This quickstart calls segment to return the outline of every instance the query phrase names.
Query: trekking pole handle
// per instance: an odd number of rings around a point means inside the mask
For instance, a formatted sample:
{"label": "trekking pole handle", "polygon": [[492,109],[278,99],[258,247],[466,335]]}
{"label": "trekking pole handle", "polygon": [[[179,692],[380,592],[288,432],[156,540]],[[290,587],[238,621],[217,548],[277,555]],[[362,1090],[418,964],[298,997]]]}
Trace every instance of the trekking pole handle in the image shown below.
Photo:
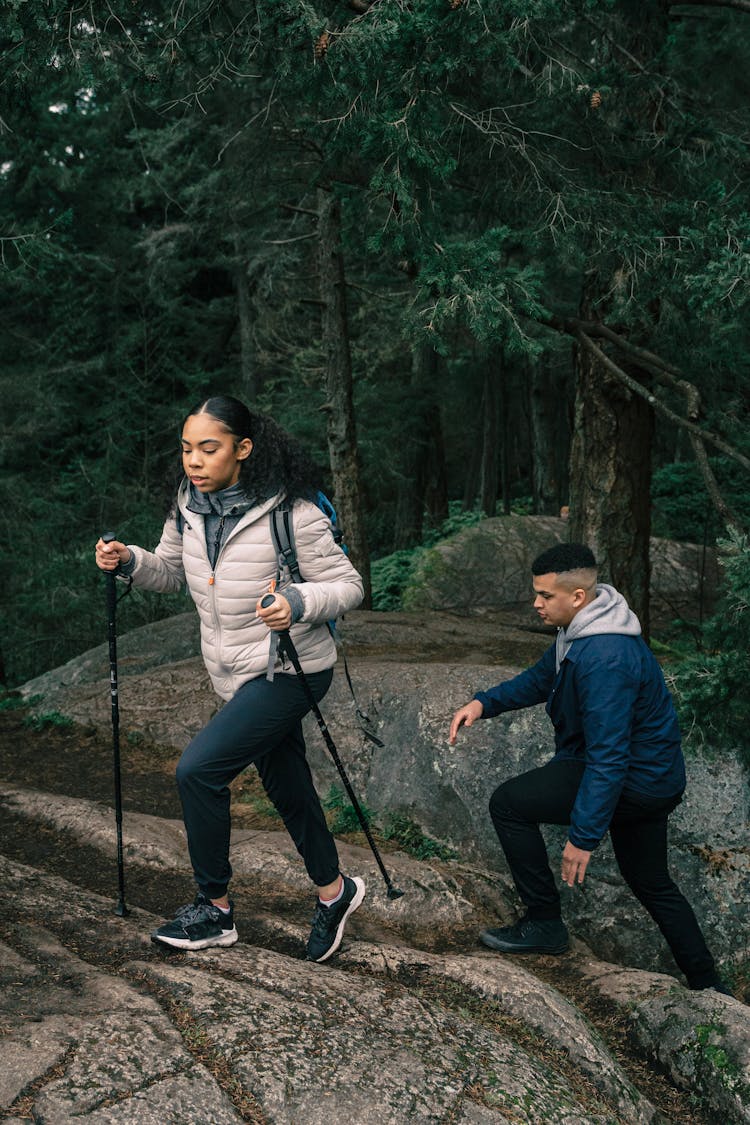
{"label": "trekking pole handle", "polygon": [[261,599],[260,604],[262,608],[268,608],[274,603],[275,599],[275,595],[268,593]]}
{"label": "trekking pole handle", "polygon": [[[108,544],[116,541],[117,537],[115,531],[106,531],[102,533],[100,537],[103,543]],[[106,571],[104,576],[114,578],[114,571]]]}

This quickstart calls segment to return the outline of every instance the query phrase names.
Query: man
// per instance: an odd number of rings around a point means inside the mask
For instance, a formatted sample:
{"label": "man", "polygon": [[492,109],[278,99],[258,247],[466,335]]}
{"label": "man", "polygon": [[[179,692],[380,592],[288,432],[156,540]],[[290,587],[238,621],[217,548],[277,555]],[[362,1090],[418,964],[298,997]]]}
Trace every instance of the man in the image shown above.
{"label": "man", "polygon": [[481,942],[501,952],[563,953],[568,947],[568,932],[562,920],[560,898],[549,863],[539,823],[570,825],[562,856],[561,879],[570,887],[583,882],[592,853],[609,829],[618,866],[629,887],[655,920],[692,989],[712,988],[726,993],[691,907],[669,875],[667,856],[667,823],[670,812],[680,803],[685,784],[685,769],[676,714],[659,665],[642,638],[640,624],[622,596],[612,586],[597,583],[597,564],[588,546],[563,543],[542,553],[532,564],[534,607],[544,623],[558,627],[556,641],[535,665],[512,679],[477,695],[453,715],[449,742],[454,745],[459,729],[481,719],[544,702],[555,730],[556,754],[547,764],[504,782],[491,796],[490,812],[526,914],[513,925],[483,932]]}

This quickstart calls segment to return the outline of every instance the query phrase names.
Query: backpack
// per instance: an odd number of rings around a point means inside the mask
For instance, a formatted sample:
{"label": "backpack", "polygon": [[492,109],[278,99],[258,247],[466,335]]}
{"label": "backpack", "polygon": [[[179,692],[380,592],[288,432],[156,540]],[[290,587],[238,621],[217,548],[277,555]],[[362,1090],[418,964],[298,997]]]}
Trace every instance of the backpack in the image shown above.
{"label": "backpack", "polygon": [[[279,573],[280,577],[286,568],[292,581],[298,583],[305,581],[299,567],[294,537],[292,510],[287,501],[281,501],[270,513],[271,536],[277,551]],[[322,491],[318,491],[314,501],[317,506],[330,521],[334,540],[344,552],[348,553],[344,540],[343,532],[339,524],[336,511],[331,501]],[[358,706],[345,654],[342,653],[346,679],[355,704],[356,713],[362,733],[371,741],[380,747],[384,745],[368,728],[371,719]],[[329,620],[327,626],[332,637],[336,641],[336,620]]]}
{"label": "backpack", "polygon": [[[281,501],[270,513],[271,536],[276,548],[280,575],[286,567],[292,581],[296,583],[304,581],[300,571],[294,539],[292,510],[287,501]],[[330,521],[334,541],[348,554],[347,548],[343,541],[343,533],[339,525],[336,511],[331,501],[322,491],[318,491],[314,501],[317,506]],[[329,628],[333,636],[335,632],[335,621],[330,621]]]}

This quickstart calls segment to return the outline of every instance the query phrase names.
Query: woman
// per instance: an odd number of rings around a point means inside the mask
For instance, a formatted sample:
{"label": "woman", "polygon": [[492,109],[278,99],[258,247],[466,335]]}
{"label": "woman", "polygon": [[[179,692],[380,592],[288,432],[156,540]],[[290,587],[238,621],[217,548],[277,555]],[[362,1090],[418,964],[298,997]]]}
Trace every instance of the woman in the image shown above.
{"label": "woman", "polygon": [[[175,591],[186,581],[200,617],[202,654],[215,690],[227,703],[186,748],[176,770],[191,861],[198,889],[196,900],[151,934],[154,941],[182,949],[233,945],[238,937],[229,896],[230,781],[252,763],[257,767],[265,789],[280,814],[319,894],[306,954],[310,960],[325,961],[339,946],[347,919],[364,899],[364,881],[340,874],[335,843],[326,824],[305,755],[302,720],[310,707],[297,675],[279,662],[275,632],[289,629],[315,699],[323,698],[331,682],[337,651],[325,623],[359,604],[363,596],[362,580],[332,536],[330,523],[315,504],[315,470],[296,443],[268,417],[252,413],[235,397],[213,396],[191,411],[182,427],[182,462],[185,476],[155,552],[116,541],[96,544],[97,566],[132,577],[135,586],[160,592]],[[269,607],[259,604],[281,577],[272,538],[270,513],[282,499],[292,507],[294,537],[303,583],[282,585]]]}

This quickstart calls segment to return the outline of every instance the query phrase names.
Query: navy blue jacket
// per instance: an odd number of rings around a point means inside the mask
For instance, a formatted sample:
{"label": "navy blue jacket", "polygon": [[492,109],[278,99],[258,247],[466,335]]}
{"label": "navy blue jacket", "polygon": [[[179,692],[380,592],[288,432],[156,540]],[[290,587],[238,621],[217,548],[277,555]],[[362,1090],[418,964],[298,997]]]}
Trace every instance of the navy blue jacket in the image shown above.
{"label": "navy blue jacket", "polygon": [[574,639],[557,673],[554,643],[535,665],[514,678],[474,697],[483,705],[485,718],[544,702],[555,731],[556,758],[584,760],[586,766],[571,817],[569,840],[580,849],[593,850],[605,835],[621,793],[669,799],[685,789],[685,768],[676,713],[659,664],[640,636],[603,634]]}

